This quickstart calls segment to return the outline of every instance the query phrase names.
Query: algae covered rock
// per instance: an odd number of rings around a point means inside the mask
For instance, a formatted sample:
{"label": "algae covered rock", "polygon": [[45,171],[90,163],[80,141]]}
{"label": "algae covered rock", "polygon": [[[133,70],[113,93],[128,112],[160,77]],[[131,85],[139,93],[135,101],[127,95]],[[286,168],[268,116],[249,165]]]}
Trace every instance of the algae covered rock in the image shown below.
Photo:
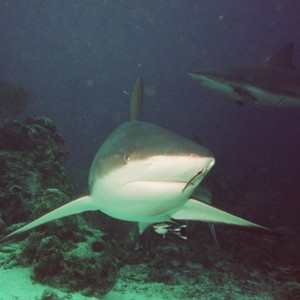
{"label": "algae covered rock", "polygon": [[62,242],[55,236],[49,236],[42,239],[37,249],[36,254],[36,258],[33,265],[33,271],[34,275],[41,283],[48,277],[59,273],[62,269],[63,254],[62,253]]}
{"label": "algae covered rock", "polygon": [[75,248],[69,251],[65,255],[64,265],[65,269],[64,273],[68,279],[67,283],[72,290],[75,289],[83,290],[83,293],[88,296],[105,294],[112,288],[116,281],[117,272],[117,268],[113,258],[111,255],[110,247],[109,243],[102,240],[101,239],[89,238],[86,242],[78,243]]}
{"label": "algae covered rock", "polygon": [[290,282],[286,282],[280,287],[279,292],[279,297],[278,299],[286,300],[293,299],[300,299],[300,282],[296,282],[292,281]]}
{"label": "algae covered rock", "polygon": [[60,158],[67,155],[66,145],[64,141],[56,131],[55,125],[49,119],[42,117],[29,117],[23,123],[12,120],[7,120],[0,129],[0,167],[2,171],[0,174],[0,203],[1,217],[7,226],[15,223],[28,221],[29,217],[34,209],[36,204],[41,201],[40,197],[43,191],[48,188],[55,188],[67,194],[70,194],[71,188],[68,180],[66,171],[60,162]]}
{"label": "algae covered rock", "polygon": [[49,289],[45,289],[42,295],[41,300],[57,300],[61,299],[59,297],[53,290]]}
{"label": "algae covered rock", "polygon": [[117,267],[114,259],[111,254],[111,248],[109,243],[101,239],[102,232],[96,230],[92,230],[85,240],[72,245],[66,244],[54,235],[43,238],[40,243],[35,254],[33,265],[33,279],[42,283],[56,287],[69,292],[74,291],[79,291],[88,296],[100,296],[106,294],[116,282],[117,272]]}

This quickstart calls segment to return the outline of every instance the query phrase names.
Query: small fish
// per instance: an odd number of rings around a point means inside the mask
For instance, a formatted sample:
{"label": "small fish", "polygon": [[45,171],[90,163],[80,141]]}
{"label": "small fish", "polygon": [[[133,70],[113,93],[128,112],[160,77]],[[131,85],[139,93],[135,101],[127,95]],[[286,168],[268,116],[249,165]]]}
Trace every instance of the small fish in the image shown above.
{"label": "small fish", "polygon": [[159,234],[163,235],[163,238],[166,238],[166,234],[169,233],[170,233],[174,234],[183,239],[187,240],[186,231],[187,226],[185,225],[181,225],[175,222],[169,221],[171,222],[165,222],[156,224],[152,226],[155,232]]}

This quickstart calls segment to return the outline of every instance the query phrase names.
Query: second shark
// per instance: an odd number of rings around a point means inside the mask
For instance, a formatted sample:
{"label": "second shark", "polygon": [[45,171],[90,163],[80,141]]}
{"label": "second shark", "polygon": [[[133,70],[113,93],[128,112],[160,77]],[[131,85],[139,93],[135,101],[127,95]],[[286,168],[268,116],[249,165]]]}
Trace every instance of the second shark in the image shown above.
{"label": "second shark", "polygon": [[283,47],[270,58],[267,63],[256,65],[218,67],[209,69],[205,69],[188,73],[190,77],[198,81],[201,86],[211,89],[232,99],[239,105],[242,106],[246,103],[257,105],[265,105],[279,107],[287,106],[300,107],[300,72],[294,66],[292,61],[293,57],[294,47],[294,43],[289,43]]}

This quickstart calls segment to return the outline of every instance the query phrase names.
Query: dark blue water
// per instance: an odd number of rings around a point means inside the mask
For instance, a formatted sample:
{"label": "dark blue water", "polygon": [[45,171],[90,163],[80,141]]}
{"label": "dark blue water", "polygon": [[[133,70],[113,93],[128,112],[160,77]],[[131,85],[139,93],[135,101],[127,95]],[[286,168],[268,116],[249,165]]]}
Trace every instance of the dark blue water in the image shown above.
{"label": "dark blue water", "polygon": [[295,65],[300,66],[300,23],[299,18],[300,4],[299,0],[259,0],[145,1],[98,1],[65,0],[49,1],[34,0],[18,1],[1,0],[0,5],[0,80],[10,80],[20,85],[31,94],[30,107],[24,115],[44,115],[53,119],[58,126],[59,131],[68,142],[71,154],[68,164],[79,169],[87,169],[93,156],[107,134],[128,118],[128,97],[125,92],[129,92],[137,76],[144,77],[147,92],[145,99],[145,120],[161,125],[190,138],[196,134],[215,155],[217,161],[215,169],[236,180],[248,179],[249,173],[261,168],[269,171],[268,176],[278,176],[278,185],[282,179],[299,182],[300,154],[300,109],[290,108],[274,109],[258,109],[249,105],[241,107],[211,91],[202,88],[186,76],[186,72],[199,68],[233,64],[262,63],[275,51],[288,42],[295,42]]}

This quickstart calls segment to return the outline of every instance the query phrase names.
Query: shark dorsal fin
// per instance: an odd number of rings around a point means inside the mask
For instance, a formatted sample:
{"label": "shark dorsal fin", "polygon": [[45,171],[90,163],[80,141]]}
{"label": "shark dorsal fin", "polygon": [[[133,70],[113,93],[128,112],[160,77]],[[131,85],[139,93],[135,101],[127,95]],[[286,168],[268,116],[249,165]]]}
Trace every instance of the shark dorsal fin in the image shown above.
{"label": "shark dorsal fin", "polygon": [[142,120],[143,116],[143,80],[142,78],[138,78],[135,83],[131,96],[130,102],[129,119],[130,121],[137,120]]}
{"label": "shark dorsal fin", "polygon": [[278,67],[286,68],[291,69],[296,69],[296,68],[293,64],[292,59],[293,61],[294,47],[294,42],[293,44],[292,42],[287,44],[281,48],[269,59],[267,63],[270,65]]}

